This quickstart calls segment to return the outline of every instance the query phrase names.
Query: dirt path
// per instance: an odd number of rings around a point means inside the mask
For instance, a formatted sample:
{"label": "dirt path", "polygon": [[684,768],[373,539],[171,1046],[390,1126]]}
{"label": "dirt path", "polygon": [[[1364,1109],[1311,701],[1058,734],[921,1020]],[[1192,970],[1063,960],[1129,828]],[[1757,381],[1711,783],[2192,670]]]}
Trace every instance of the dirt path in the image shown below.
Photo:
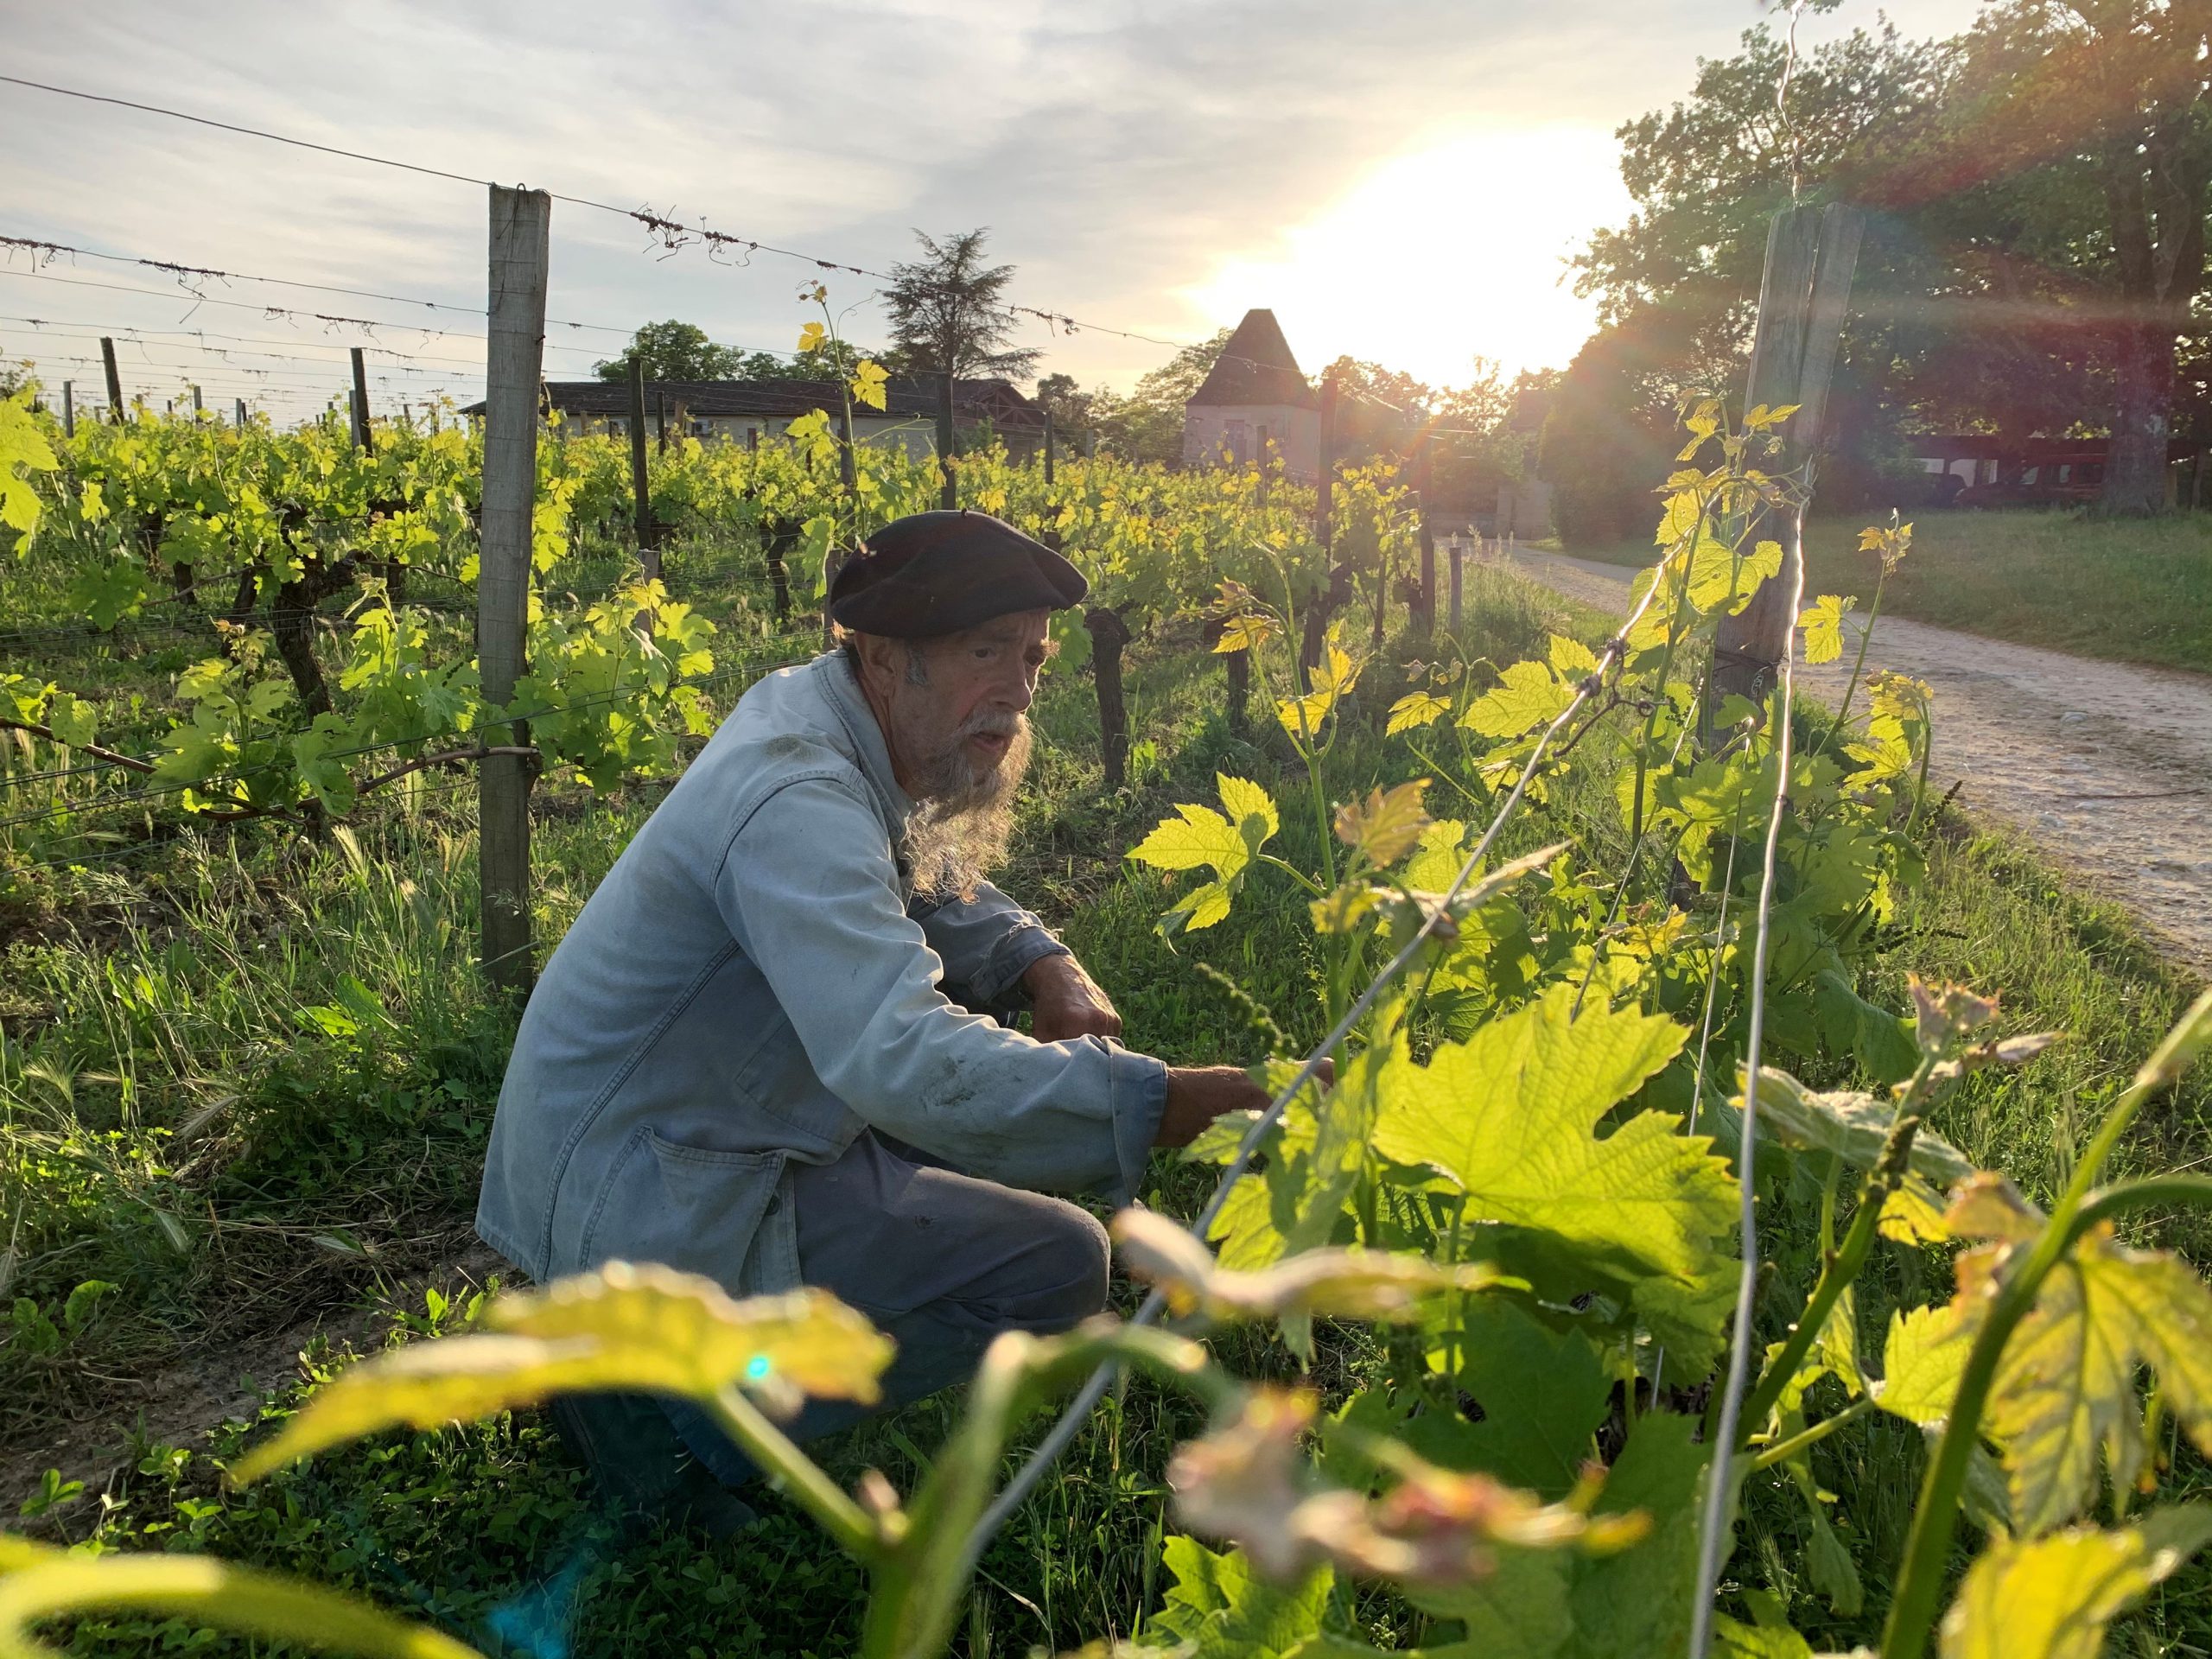
{"label": "dirt path", "polygon": [[[1961,779],[1961,803],[2012,824],[2089,883],[2122,902],[2199,973],[2212,974],[2212,679],[2165,670],[2094,661],[1885,616],[1876,627],[1866,667],[1897,670],[1928,682],[1936,690],[1933,776],[1946,787]],[[1519,552],[1510,562],[1518,569],[1573,597],[1616,613],[1626,608],[1630,569],[1547,553]],[[1800,671],[1799,682],[1834,706],[1847,680],[1853,652],[1840,662]]]}

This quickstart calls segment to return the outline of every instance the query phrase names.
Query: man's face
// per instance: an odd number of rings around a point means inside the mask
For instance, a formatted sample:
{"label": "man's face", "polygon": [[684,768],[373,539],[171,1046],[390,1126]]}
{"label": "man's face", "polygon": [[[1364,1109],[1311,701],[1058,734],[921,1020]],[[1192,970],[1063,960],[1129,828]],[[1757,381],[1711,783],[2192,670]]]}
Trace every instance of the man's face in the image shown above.
{"label": "man's face", "polygon": [[1010,754],[1027,754],[1026,711],[1033,700],[1039,673],[1050,653],[1047,613],[1040,610],[999,617],[956,634],[907,642],[869,639],[862,652],[901,784],[919,800],[959,797],[991,781]]}

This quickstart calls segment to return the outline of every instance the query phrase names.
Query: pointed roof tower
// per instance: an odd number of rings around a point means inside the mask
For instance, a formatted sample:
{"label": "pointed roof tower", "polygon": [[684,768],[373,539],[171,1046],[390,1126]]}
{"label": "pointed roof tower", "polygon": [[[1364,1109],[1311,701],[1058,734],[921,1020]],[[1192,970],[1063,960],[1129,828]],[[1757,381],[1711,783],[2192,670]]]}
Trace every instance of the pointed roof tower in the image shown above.
{"label": "pointed roof tower", "polygon": [[1303,375],[1271,308],[1249,309],[1230,337],[1198,391],[1189,400],[1192,404],[1211,406],[1314,405],[1318,397]]}

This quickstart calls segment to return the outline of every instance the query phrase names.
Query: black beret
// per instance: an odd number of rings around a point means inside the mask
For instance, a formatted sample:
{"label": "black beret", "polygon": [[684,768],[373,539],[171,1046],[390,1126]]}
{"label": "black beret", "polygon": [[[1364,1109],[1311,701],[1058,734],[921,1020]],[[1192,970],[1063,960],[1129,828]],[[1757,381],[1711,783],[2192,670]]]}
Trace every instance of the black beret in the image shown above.
{"label": "black beret", "polygon": [[903,517],[880,528],[839,568],[830,586],[829,613],[836,624],[858,632],[901,639],[953,633],[1002,614],[1069,607],[1083,601],[1089,586],[1082,574],[1061,555],[996,517],[969,510],[926,512]]}

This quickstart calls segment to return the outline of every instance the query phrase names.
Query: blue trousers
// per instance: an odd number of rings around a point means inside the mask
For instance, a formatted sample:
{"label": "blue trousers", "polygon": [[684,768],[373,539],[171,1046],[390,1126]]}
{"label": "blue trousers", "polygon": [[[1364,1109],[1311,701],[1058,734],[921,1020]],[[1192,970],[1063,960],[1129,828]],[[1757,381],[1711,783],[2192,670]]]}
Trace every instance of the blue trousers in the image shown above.
{"label": "blue trousers", "polygon": [[[1058,1332],[1103,1309],[1107,1291],[1109,1246],[1103,1228],[1087,1211],[1058,1198],[1012,1189],[942,1166],[915,1148],[868,1131],[831,1165],[791,1166],[790,1189],[803,1281],[836,1294],[894,1339],[898,1352],[883,1381],[884,1402],[872,1408],[842,1401],[810,1401],[785,1429],[801,1442],[838,1431],[877,1411],[894,1409],[970,1376],[990,1340],[1005,1330]],[[662,1506],[694,1461],[726,1487],[743,1486],[758,1474],[751,1460],[694,1406],[640,1395],[569,1395],[554,1402],[555,1424],[616,1501],[648,1510]]]}

